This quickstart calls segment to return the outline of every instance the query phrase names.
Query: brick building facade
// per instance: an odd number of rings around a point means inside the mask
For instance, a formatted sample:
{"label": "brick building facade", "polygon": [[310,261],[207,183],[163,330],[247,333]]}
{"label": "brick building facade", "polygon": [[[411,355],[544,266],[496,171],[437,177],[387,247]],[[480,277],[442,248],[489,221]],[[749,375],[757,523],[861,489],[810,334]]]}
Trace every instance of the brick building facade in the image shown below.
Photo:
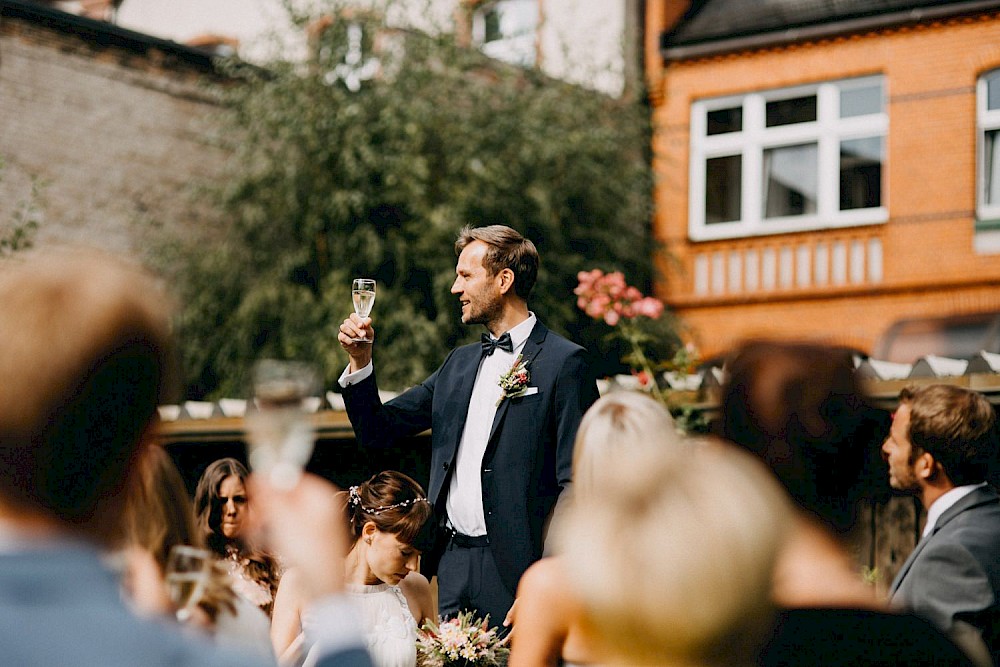
{"label": "brick building facade", "polygon": [[690,3],[660,0],[647,3],[646,66],[654,106],[655,232],[668,251],[658,291],[690,327],[692,337],[708,356],[725,351],[743,337],[759,335],[817,339],[870,352],[879,335],[896,319],[1000,310],[1000,259],[993,183],[1000,161],[993,162],[995,109],[1000,106],[1000,2],[858,2],[824,3],[791,0],[765,4],[771,15],[755,14],[745,3],[710,0]]}
{"label": "brick building facade", "polygon": [[212,141],[212,118],[219,108],[208,84],[216,80],[210,55],[199,50],[121,29],[109,23],[73,15],[22,0],[0,0],[0,155],[6,165],[0,173],[0,236],[9,230],[16,208],[30,198],[32,180],[40,186],[38,244],[72,242],[130,253],[142,250],[162,226],[195,234],[204,223],[204,214],[193,206],[188,189],[219,173],[227,154]]}

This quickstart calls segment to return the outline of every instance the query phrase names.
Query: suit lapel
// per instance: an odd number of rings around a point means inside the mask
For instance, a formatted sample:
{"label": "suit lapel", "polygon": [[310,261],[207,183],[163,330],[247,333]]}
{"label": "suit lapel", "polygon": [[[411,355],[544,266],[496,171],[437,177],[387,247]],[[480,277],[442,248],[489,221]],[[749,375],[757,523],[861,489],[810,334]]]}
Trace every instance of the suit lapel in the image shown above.
{"label": "suit lapel", "polygon": [[[521,359],[526,363],[530,375],[534,361],[540,351],[548,330],[537,320],[521,351]],[[508,411],[511,401],[505,398],[496,411],[484,456],[484,461],[489,461],[496,446],[498,433]]]}
{"label": "suit lapel", "polygon": [[458,363],[468,370],[459,375],[459,379],[454,389],[454,394],[458,399],[453,405],[464,407],[446,418],[454,427],[450,437],[447,442],[448,448],[447,452],[448,460],[453,459],[460,444],[468,414],[468,408],[470,404],[481,357],[480,346],[470,346],[469,359],[463,358]]}

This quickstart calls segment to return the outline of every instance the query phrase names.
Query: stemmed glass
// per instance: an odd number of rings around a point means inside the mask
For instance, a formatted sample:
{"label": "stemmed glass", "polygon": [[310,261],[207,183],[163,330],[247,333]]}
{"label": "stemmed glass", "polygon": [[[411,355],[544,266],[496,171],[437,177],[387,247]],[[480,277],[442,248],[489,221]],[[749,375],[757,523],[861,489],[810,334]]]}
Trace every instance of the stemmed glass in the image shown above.
{"label": "stemmed glass", "polygon": [[311,364],[306,362],[263,359],[254,364],[252,373],[253,395],[253,409],[248,411],[245,418],[247,428],[248,460],[252,469],[267,476],[273,486],[285,490],[294,488],[313,452],[315,435],[310,412],[306,407],[307,399],[318,394],[320,384],[318,370]]}
{"label": "stemmed glass", "polygon": [[[352,296],[354,308],[357,315],[362,318],[367,318],[371,311],[375,300],[376,292],[376,281],[372,279],[358,278],[353,280],[352,287]],[[359,338],[352,338],[352,342],[371,342],[366,336]]]}
{"label": "stemmed glass", "polygon": [[208,585],[215,557],[207,550],[186,545],[175,545],[170,550],[166,567],[165,577],[170,597],[176,608],[176,617],[181,622],[186,622],[192,617],[193,611],[202,598]]}

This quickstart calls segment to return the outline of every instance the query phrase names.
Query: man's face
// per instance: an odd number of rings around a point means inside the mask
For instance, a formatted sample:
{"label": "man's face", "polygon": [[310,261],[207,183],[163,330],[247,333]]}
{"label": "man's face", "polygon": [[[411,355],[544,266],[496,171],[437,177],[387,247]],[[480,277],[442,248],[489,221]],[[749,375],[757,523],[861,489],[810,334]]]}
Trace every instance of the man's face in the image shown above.
{"label": "man's face", "polygon": [[463,249],[458,259],[456,270],[456,279],[451,289],[451,293],[457,295],[461,304],[461,316],[463,324],[487,324],[499,318],[502,311],[502,306],[499,275],[491,275],[482,263],[489,247],[483,241],[474,241]]}
{"label": "man's face", "polygon": [[889,434],[882,446],[883,456],[888,464],[889,483],[892,488],[901,491],[912,493],[919,492],[920,488],[915,463],[912,444],[909,438],[910,414],[910,405],[902,402],[894,415]]}

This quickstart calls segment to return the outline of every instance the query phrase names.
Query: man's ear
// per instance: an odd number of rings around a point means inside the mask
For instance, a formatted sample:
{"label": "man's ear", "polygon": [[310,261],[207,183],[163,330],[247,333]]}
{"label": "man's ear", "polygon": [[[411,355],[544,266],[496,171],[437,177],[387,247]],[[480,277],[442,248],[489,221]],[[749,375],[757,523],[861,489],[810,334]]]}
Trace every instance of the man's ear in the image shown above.
{"label": "man's ear", "polygon": [[926,451],[922,451],[916,458],[914,468],[915,473],[918,478],[925,480],[934,480],[939,476],[944,474],[943,468],[936,460],[933,455]]}
{"label": "man's ear", "polygon": [[506,294],[513,289],[515,277],[513,271],[509,268],[503,268],[497,275],[498,286],[500,290],[501,294]]}

